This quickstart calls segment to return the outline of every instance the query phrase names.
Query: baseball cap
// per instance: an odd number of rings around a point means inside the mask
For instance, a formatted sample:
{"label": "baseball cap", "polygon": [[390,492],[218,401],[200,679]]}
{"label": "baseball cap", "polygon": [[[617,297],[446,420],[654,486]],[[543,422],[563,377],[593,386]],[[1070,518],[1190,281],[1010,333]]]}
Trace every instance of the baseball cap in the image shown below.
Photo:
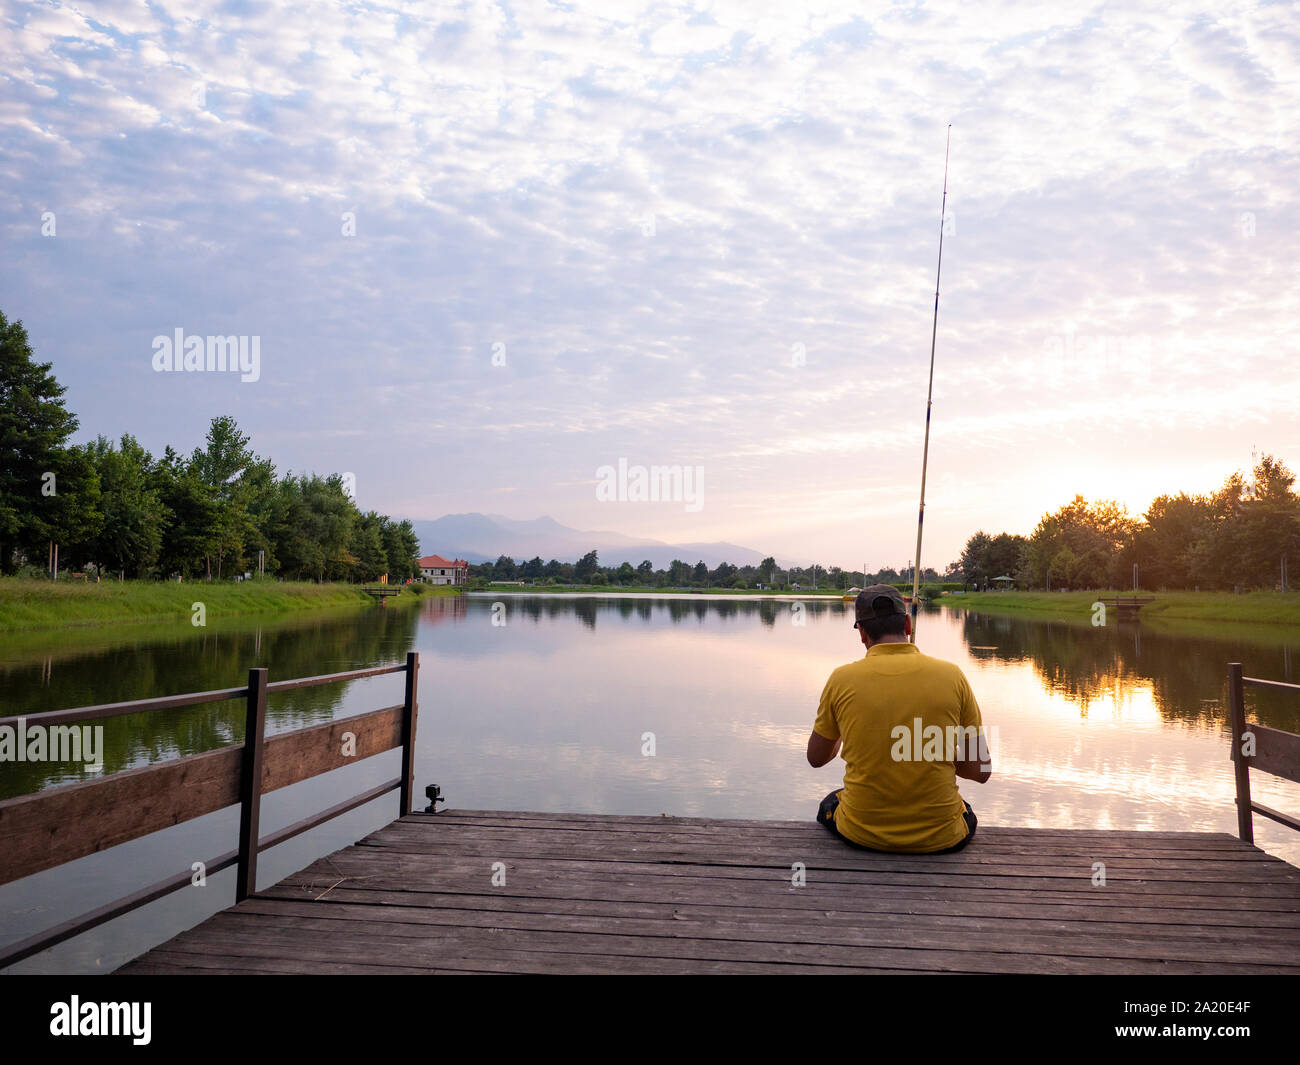
{"label": "baseball cap", "polygon": [[863,589],[855,599],[855,628],[862,621],[886,618],[897,615],[906,615],[907,610],[904,598],[897,588],[891,585],[877,584]]}

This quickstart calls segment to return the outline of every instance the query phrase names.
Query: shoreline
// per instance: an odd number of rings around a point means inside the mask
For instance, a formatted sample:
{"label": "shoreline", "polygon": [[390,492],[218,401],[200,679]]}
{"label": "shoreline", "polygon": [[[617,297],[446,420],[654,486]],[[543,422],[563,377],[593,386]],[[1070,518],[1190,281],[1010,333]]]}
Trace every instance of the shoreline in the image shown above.
{"label": "shoreline", "polygon": [[[0,633],[93,629],[100,626],[132,625],[153,622],[192,622],[196,604],[202,604],[206,622],[247,615],[280,616],[362,607],[375,602],[358,584],[291,582],[264,580],[208,582],[200,580],[189,582],[106,581],[93,583],[71,580],[55,582],[26,578],[4,578],[0,580]],[[416,584],[401,586],[403,594],[386,600],[402,606],[434,596],[455,595],[458,591],[448,586]]]}
{"label": "shoreline", "polygon": [[1271,591],[1236,594],[1229,592],[1145,592],[1092,590],[1059,592],[974,592],[961,595],[947,595],[934,602],[954,609],[1012,616],[1027,616],[1042,620],[1052,619],[1091,622],[1094,603],[1103,598],[1139,596],[1153,597],[1153,601],[1142,607],[1139,616],[1140,622],[1214,622],[1235,625],[1261,625],[1276,626],[1300,624],[1300,593]]}

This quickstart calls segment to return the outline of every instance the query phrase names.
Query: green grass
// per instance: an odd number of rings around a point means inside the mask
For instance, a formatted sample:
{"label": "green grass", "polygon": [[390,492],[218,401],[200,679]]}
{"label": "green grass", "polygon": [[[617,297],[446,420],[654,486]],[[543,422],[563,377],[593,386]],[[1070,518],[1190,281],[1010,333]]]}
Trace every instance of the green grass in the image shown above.
{"label": "green grass", "polygon": [[790,595],[803,596],[840,596],[844,593],[836,589],[802,589],[791,592],[784,589],[768,590],[726,588],[681,588],[631,585],[512,585],[490,584],[483,591],[541,595],[585,593],[650,594],[680,594],[725,595],[761,597]]}
{"label": "green grass", "polygon": [[[271,616],[303,611],[360,607],[373,602],[357,585],[337,583],[323,584],[261,580],[241,582],[183,582],[114,581],[84,582],[78,579],[47,580],[15,577],[0,579],[0,632],[82,626],[191,619],[194,603],[202,602],[209,620],[248,614]],[[400,604],[431,595],[457,594],[455,588],[414,584],[404,587],[401,595],[388,601]]]}
{"label": "green grass", "polygon": [[991,613],[1033,615],[1039,617],[1090,618],[1093,602],[1113,596],[1154,596],[1154,601],[1143,607],[1140,613],[1141,621],[1206,621],[1280,625],[1300,623],[1300,593],[1259,591],[1237,595],[1227,592],[1165,592],[1095,591],[1057,592],[986,592],[944,596],[938,601],[949,606]]}

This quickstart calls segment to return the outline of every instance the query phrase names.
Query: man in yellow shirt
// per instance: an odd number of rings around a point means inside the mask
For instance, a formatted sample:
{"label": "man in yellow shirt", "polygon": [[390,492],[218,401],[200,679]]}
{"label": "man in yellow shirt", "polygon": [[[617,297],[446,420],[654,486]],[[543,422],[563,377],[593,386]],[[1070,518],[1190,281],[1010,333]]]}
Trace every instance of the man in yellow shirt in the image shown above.
{"label": "man in yellow shirt", "polygon": [[822,694],[816,721],[808,742],[807,757],[812,767],[824,766],[842,751],[846,765],[843,788],[830,793],[820,804],[818,820],[841,839],[864,849],[911,853],[945,853],[962,849],[974,835],[978,819],[957,790],[956,776],[983,784],[992,774],[978,706],[966,677],[957,665],[925,655],[907,639],[912,629],[901,592],[889,585],[874,585],[859,593],[855,603],[855,627],[867,652],[865,657],[833,671]]}

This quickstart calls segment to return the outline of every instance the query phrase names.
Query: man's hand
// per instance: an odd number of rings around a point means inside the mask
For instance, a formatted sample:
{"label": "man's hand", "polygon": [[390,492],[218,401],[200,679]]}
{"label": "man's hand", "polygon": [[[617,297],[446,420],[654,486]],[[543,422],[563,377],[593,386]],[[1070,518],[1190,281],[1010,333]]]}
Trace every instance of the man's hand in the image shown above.
{"label": "man's hand", "polygon": [[819,768],[827,764],[838,755],[841,745],[841,739],[830,740],[820,735],[814,730],[810,735],[807,748],[807,760],[812,767]]}

